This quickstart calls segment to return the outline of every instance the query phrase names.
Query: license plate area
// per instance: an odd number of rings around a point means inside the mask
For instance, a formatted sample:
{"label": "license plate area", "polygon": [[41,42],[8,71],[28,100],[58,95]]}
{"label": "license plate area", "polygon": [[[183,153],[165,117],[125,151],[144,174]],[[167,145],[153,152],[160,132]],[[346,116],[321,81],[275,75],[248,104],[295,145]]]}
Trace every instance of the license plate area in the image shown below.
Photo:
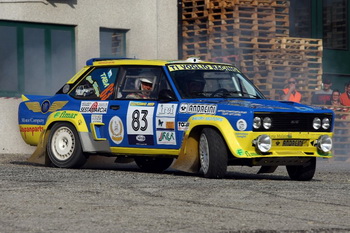
{"label": "license plate area", "polygon": [[272,144],[275,146],[307,146],[307,141],[309,140],[301,139],[287,139],[285,140],[273,140],[274,143]]}

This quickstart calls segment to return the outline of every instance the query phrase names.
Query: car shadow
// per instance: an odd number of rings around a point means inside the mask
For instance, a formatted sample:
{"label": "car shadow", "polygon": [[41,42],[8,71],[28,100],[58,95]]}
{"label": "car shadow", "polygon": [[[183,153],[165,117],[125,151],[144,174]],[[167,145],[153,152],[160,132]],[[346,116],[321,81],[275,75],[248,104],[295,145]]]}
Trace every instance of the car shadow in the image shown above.
{"label": "car shadow", "polygon": [[[226,180],[268,180],[291,181],[288,175],[281,175],[281,171],[276,174],[272,173],[264,174],[257,174],[257,168],[252,168],[246,167],[243,172],[241,171],[235,171],[238,167],[229,167],[228,171],[223,179]],[[80,169],[99,170],[111,170],[136,173],[153,174],[151,173],[142,171],[134,162],[122,164],[123,163],[115,163],[115,158],[110,158],[108,157],[103,159],[90,160]],[[179,177],[197,177],[200,179],[206,179],[201,174],[197,173],[191,173],[177,170],[170,168],[166,170],[161,174],[168,175]],[[8,163],[15,165],[29,166],[42,167],[48,167],[42,164],[34,163],[25,160],[23,161],[11,161]],[[317,181],[317,179],[313,179],[312,181]]]}

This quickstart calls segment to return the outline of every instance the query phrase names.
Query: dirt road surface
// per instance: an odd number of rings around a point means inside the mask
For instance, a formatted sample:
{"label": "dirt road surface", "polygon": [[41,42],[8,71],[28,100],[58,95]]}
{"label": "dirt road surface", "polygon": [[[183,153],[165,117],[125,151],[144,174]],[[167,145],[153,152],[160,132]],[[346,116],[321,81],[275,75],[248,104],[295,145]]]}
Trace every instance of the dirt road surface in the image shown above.
{"label": "dirt road surface", "polygon": [[274,174],[255,174],[259,168],[237,167],[230,167],[226,177],[220,180],[209,179],[169,169],[164,174],[141,173],[134,164],[120,165],[113,164],[113,159],[106,159],[96,164],[96,158],[88,163],[83,170],[61,169],[26,163],[26,155],[0,155],[0,182],[1,204],[0,232],[192,232],[301,232],[350,232],[350,163],[324,160],[319,160],[316,175],[311,182],[299,182],[290,180],[284,167],[279,167]]}

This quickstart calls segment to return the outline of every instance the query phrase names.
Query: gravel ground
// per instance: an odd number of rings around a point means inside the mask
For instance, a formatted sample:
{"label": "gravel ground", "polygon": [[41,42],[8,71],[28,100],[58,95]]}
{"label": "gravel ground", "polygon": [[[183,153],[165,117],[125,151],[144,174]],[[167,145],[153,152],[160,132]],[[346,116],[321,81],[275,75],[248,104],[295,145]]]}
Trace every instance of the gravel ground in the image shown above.
{"label": "gravel ground", "polygon": [[319,160],[316,175],[311,182],[299,182],[290,180],[284,167],[279,167],[274,174],[256,174],[259,168],[237,167],[230,167],[225,179],[218,180],[205,178],[169,169],[164,174],[141,173],[133,163],[121,165],[114,164],[112,159],[93,159],[82,169],[77,170],[46,167],[26,162],[27,155],[0,155],[0,181],[1,205],[0,232],[195,232],[341,232],[350,232],[350,162]]}

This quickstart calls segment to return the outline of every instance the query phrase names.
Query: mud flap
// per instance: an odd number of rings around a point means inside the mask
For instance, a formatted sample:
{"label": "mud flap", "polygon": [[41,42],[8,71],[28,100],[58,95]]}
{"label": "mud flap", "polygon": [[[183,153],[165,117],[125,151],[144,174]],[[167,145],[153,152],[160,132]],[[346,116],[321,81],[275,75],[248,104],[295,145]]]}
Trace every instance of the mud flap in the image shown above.
{"label": "mud flap", "polygon": [[174,162],[171,167],[178,170],[191,173],[197,173],[199,170],[199,164],[198,141],[193,137],[186,137],[184,140],[183,146],[180,152],[179,156]]}
{"label": "mud flap", "polygon": [[47,155],[46,150],[46,146],[48,141],[49,133],[50,135],[50,130],[46,130],[48,131],[43,131],[41,135],[40,136],[39,144],[38,144],[36,149],[32,155],[27,160],[28,162],[40,164],[44,165],[49,166],[51,163]]}
{"label": "mud flap", "polygon": [[278,166],[262,166],[258,172],[257,174],[264,173],[272,173],[276,171],[274,170],[276,170]]}

